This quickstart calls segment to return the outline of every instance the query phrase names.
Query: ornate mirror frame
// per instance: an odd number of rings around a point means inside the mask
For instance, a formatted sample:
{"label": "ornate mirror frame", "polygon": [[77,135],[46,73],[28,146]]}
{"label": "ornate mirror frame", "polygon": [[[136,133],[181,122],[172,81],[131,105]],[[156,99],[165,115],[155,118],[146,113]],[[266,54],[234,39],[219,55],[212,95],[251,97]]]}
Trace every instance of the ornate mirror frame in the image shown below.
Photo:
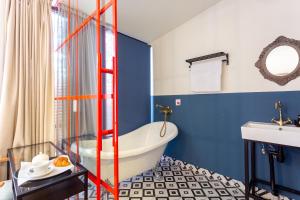
{"label": "ornate mirror frame", "polygon": [[[273,42],[263,49],[262,53],[260,55],[258,60],[255,64],[255,65],[263,76],[264,78],[274,82],[282,86],[286,84],[292,80],[297,78],[300,74],[300,41],[298,40],[291,39],[283,36],[280,36]],[[293,48],[297,51],[299,58],[298,64],[294,71],[293,71],[287,75],[283,76],[278,76],[271,74],[267,68],[266,63],[266,61],[267,57],[272,50],[280,46],[289,46]]]}

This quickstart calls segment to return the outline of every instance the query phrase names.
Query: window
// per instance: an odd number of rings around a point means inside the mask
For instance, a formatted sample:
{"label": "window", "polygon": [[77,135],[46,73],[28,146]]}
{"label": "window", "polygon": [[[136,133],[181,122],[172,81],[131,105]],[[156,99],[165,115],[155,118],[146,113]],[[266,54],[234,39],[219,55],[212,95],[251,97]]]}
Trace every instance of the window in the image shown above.
{"label": "window", "polygon": [[[78,57],[76,57],[76,40],[72,39],[70,43],[70,55],[68,54],[68,44],[56,52],[55,49],[57,47],[62,43],[67,36],[68,32],[68,21],[67,12],[63,6],[59,12],[53,12],[52,16],[53,22],[53,32],[54,56],[55,86],[55,97],[66,97],[70,93],[71,96],[86,95],[93,95],[97,94],[97,66],[96,41],[96,36],[95,23],[91,22],[85,27],[83,31],[78,34]],[[72,102],[65,100],[55,100],[55,123],[58,142],[67,137],[69,130],[72,136],[75,136],[76,127],[76,114],[79,118],[79,135],[96,135],[96,99],[91,99],[85,100],[79,99]],[[103,30],[101,49],[105,59],[103,65],[107,68],[112,69],[113,65],[112,59],[114,55],[114,37],[110,28],[102,27],[102,32]],[[104,129],[112,129],[112,99],[105,100],[103,111]],[[112,75],[104,75],[104,89],[103,93],[112,94]],[[80,22],[86,17],[84,14],[80,13]],[[71,22],[76,17],[73,10],[71,17]],[[71,27],[72,31],[74,31],[76,27],[72,22]],[[78,59],[78,69],[76,72],[76,59]],[[70,65],[67,63],[69,56],[70,58]],[[68,71],[70,74],[70,79],[68,76]],[[69,112],[68,107],[72,107],[71,108]],[[79,86],[77,91],[75,88]],[[70,124],[68,129],[68,123]]]}

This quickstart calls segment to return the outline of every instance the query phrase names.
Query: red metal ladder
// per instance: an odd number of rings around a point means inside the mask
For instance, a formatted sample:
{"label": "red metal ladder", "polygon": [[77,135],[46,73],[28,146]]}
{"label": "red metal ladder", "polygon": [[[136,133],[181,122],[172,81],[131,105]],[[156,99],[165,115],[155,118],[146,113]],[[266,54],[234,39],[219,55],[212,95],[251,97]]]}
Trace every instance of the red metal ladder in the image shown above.
{"label": "red metal ladder", "polygon": [[[96,19],[96,40],[97,44],[96,47],[98,63],[97,66],[97,84],[98,90],[96,95],[89,95],[71,96],[68,92],[68,96],[62,97],[56,97],[55,100],[66,100],[70,102],[72,100],[97,99],[97,144],[96,167],[96,176],[89,171],[89,178],[96,186],[97,196],[97,200],[100,200],[101,196],[101,185],[109,192],[113,195],[115,199],[119,199],[119,177],[118,144],[118,66],[117,62],[118,58],[117,21],[117,0],[111,0],[105,4],[102,8],[100,6],[101,0],[96,0],[96,10],[81,23],[73,32],[69,32],[67,37],[59,46],[56,50],[60,49],[68,43],[69,43],[71,39],[77,36],[80,31],[92,20]],[[101,20],[100,22],[101,15],[105,13],[112,6],[112,25],[114,40],[114,50],[113,65],[112,69],[110,69],[103,67],[101,49]],[[102,140],[104,135],[112,135],[112,139],[114,166],[114,186],[110,185],[101,179],[101,162]],[[112,130],[103,130],[103,118],[102,114],[103,108],[103,104],[102,104],[105,99],[112,99],[113,105]],[[103,94],[103,74],[112,74],[113,84],[112,94]],[[70,23],[70,17],[67,22]],[[70,137],[69,139],[69,146],[70,144]],[[75,142],[78,144],[78,141]]]}
{"label": "red metal ladder", "polygon": [[[97,153],[96,157],[97,167],[96,183],[97,191],[97,199],[101,200],[100,199],[101,195],[101,186],[103,186],[108,192],[112,193],[115,199],[119,199],[119,186],[118,188],[119,180],[118,145],[118,79],[117,60],[118,56],[117,47],[117,0],[111,0],[112,12],[113,19],[112,22],[114,41],[114,48],[113,67],[112,69],[108,69],[103,66],[101,50],[101,23],[100,19],[101,15],[100,11],[96,16],[97,51],[98,63],[98,99],[97,106],[98,110],[97,133],[98,131],[97,140]],[[114,185],[113,187],[101,179],[101,162],[102,140],[103,136],[108,134],[112,134],[112,142],[114,154]],[[103,100],[110,96],[111,96],[113,100],[112,106],[113,104],[112,130],[103,130],[102,110]],[[112,74],[113,83],[112,94],[103,94],[103,86],[102,88],[104,74]],[[96,0],[97,11],[101,10],[100,5],[100,0]]]}

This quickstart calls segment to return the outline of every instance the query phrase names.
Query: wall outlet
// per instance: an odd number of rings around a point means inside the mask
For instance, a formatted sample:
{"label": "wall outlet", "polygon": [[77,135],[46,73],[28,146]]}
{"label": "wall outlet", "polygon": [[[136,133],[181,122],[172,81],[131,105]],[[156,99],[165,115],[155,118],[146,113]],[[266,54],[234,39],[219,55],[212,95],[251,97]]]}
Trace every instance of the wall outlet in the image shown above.
{"label": "wall outlet", "polygon": [[176,107],[177,106],[181,106],[181,99],[176,99],[175,102]]}

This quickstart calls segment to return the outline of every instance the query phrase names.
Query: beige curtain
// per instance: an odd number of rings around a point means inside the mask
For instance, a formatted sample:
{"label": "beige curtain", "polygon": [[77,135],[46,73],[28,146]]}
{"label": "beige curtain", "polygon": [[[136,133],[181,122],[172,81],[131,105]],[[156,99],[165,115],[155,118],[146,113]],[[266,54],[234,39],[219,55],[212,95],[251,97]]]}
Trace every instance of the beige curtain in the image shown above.
{"label": "beige curtain", "polygon": [[1,99],[1,93],[3,76],[4,62],[5,49],[6,31],[6,26],[7,18],[8,14],[7,13],[8,9],[7,2],[5,1],[0,4],[0,101]]}
{"label": "beige curtain", "polygon": [[[37,143],[52,140],[54,141],[53,114],[53,85],[51,32],[51,0],[2,0],[5,6],[3,29],[5,30],[4,43],[3,41],[4,50],[2,58],[0,53],[0,64],[2,65],[0,69],[0,131],[0,155],[6,155],[7,149],[11,147]],[[3,169],[0,175],[0,180],[4,176]]]}

